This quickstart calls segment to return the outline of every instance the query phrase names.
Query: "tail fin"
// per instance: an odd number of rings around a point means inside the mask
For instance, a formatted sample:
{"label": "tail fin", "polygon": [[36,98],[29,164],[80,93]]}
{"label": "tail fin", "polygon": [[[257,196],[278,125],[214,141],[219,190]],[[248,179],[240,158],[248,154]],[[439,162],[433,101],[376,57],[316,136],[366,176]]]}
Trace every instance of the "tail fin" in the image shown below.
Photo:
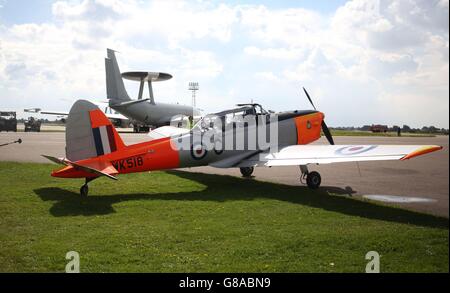
{"label": "tail fin", "polygon": [[110,121],[100,109],[95,105],[85,100],[79,100],[74,103],[68,115],[66,126],[66,157],[71,161],[76,161],[108,154],[115,151],[125,148],[125,145]]}
{"label": "tail fin", "polygon": [[114,51],[110,49],[107,49],[107,58],[105,58],[106,83],[107,93],[107,97],[112,103],[118,102],[129,101],[131,100],[126,91],[117,61],[115,55]]}

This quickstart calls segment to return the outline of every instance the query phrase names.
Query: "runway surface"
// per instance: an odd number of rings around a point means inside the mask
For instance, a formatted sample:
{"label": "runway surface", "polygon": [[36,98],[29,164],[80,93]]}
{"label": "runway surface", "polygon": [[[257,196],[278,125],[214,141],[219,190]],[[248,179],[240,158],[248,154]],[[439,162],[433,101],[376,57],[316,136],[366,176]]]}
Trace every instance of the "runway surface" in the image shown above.
{"label": "runway surface", "polygon": [[[308,169],[319,171],[322,176],[322,188],[330,192],[342,194],[342,196],[365,196],[369,195],[396,196],[411,198],[421,198],[430,199],[426,201],[413,200],[410,204],[401,197],[401,203],[388,203],[410,209],[442,216],[449,217],[449,136],[425,137],[345,137],[335,137],[336,144],[400,144],[427,145],[432,144],[444,146],[443,150],[405,161],[360,162],[359,166],[355,163],[344,163],[312,166]],[[35,162],[49,162],[41,156],[41,153],[64,158],[65,132],[17,133],[10,133],[0,132],[0,144],[22,138],[24,143],[5,146],[0,148],[0,161]],[[268,181],[292,185],[301,185],[299,180],[300,172],[298,167],[288,167],[257,168],[253,174],[257,180]],[[239,169],[220,169],[209,167],[198,167],[183,170],[208,173],[240,176]],[[121,133],[123,140],[128,144],[146,141],[146,134]],[[315,143],[324,145],[326,142],[323,138]]]}

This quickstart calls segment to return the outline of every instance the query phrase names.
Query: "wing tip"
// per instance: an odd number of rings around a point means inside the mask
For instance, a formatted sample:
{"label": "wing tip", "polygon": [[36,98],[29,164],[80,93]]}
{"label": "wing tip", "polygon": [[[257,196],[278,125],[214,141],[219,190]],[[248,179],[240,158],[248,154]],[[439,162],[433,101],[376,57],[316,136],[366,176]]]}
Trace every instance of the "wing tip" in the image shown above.
{"label": "wing tip", "polygon": [[417,149],[401,158],[400,160],[405,160],[409,159],[422,155],[436,151],[443,149],[443,146],[431,145],[429,146],[424,146],[420,148]]}

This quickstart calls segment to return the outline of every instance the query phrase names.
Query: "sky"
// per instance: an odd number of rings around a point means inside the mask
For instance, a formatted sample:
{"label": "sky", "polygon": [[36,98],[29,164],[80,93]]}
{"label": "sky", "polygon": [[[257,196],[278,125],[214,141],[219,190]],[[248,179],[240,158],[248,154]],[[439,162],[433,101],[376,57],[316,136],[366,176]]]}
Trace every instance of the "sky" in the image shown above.
{"label": "sky", "polygon": [[[20,117],[24,117],[23,108],[39,107],[46,110],[67,111],[76,99],[106,101],[104,62],[107,47],[116,50],[121,71],[141,70],[166,72],[173,75],[172,80],[155,83],[153,87],[156,101],[172,103],[191,104],[191,93],[187,90],[189,81],[197,81],[200,86],[197,96],[197,105],[207,113],[221,111],[240,103],[253,101],[260,103],[267,109],[278,111],[312,108],[302,91],[302,86],[308,90],[318,110],[325,112],[327,124],[331,126],[358,126],[374,124],[449,127],[449,0],[437,0],[267,1],[197,1],[79,0],[54,1],[46,0],[0,0],[0,110],[17,110]],[[130,96],[137,97],[139,84],[130,81],[125,81]]]}

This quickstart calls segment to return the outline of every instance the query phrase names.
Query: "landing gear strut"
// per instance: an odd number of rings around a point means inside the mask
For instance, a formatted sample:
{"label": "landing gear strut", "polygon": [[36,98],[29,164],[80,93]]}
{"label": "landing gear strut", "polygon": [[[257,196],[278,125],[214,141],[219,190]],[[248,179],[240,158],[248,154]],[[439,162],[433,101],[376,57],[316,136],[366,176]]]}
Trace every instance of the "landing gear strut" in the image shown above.
{"label": "landing gear strut", "polygon": [[243,177],[247,178],[251,177],[252,174],[254,170],[254,167],[242,167],[241,166],[240,171]]}
{"label": "landing gear strut", "polygon": [[93,180],[95,179],[95,177],[93,178],[85,178],[85,184],[81,186],[80,191],[80,195],[83,197],[87,197],[88,195],[89,188],[88,187],[88,183]]}
{"label": "landing gear strut", "polygon": [[306,165],[302,165],[300,166],[301,174],[300,181],[303,183],[306,178],[306,183],[308,187],[312,189],[316,189],[320,187],[321,181],[321,177],[319,173],[315,171],[309,172],[307,167]]}

